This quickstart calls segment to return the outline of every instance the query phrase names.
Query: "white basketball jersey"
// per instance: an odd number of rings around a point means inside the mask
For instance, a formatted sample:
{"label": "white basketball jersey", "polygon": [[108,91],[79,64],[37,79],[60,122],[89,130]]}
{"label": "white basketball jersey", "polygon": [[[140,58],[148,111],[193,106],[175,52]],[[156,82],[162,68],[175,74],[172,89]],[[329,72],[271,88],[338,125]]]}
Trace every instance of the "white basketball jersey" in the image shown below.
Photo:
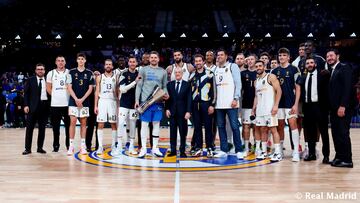
{"label": "white basketball jersey", "polygon": [[232,109],[231,104],[234,98],[235,86],[234,81],[231,70],[231,63],[228,63],[224,68],[219,68],[218,66],[215,70],[216,92],[216,109]]}
{"label": "white basketball jersey", "polygon": [[[182,78],[184,81],[188,81],[190,77],[190,73],[187,66],[187,63],[183,63],[182,70],[183,70],[183,74]],[[176,66],[174,63],[172,66],[171,81],[175,80],[175,70]]]}
{"label": "white basketball jersey", "polygon": [[257,78],[256,83],[256,88],[255,86],[257,99],[256,116],[264,116],[271,115],[271,112],[274,105],[275,99],[275,94],[273,86],[269,84],[268,79],[268,78],[270,74],[268,73],[262,78]]}
{"label": "white basketball jersey", "polygon": [[114,73],[112,76],[108,77],[104,74],[101,75],[100,88],[99,97],[103,99],[116,99],[115,93],[116,83],[116,76]]}
{"label": "white basketball jersey", "polygon": [[55,69],[54,69],[48,73],[47,76],[46,80],[47,82],[52,84],[51,97],[51,106],[54,107],[64,107],[68,106],[69,100],[69,96],[70,96],[67,90],[66,81],[67,75],[69,72],[68,68],[64,70],[66,71],[60,72]]}

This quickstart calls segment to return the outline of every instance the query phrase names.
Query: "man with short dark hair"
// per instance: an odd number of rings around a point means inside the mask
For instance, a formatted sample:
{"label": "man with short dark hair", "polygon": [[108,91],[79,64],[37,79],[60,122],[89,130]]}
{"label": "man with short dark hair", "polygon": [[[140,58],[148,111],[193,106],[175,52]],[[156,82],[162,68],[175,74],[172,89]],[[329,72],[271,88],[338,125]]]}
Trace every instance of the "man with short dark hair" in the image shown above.
{"label": "man with short dark hair", "polygon": [[40,63],[35,66],[35,72],[36,76],[30,77],[25,84],[24,93],[24,112],[28,115],[26,123],[25,148],[25,151],[21,154],[26,155],[31,153],[31,148],[32,142],[33,132],[36,122],[38,123],[38,129],[37,152],[44,154],[47,152],[43,149],[43,145],[45,137],[45,127],[47,123],[48,115],[49,102],[48,100],[49,98],[46,91],[45,76],[45,66]]}
{"label": "man with short dark hair", "polygon": [[342,167],[353,168],[352,155],[351,143],[350,136],[350,124],[354,109],[355,104],[354,100],[354,88],[352,85],[352,76],[353,72],[350,66],[346,64],[340,63],[340,56],[337,50],[332,49],[327,52],[326,57],[326,61],[330,69],[331,75],[329,85],[330,110],[330,114],[331,130],[336,154],[334,159],[331,163],[331,166],[338,167]]}

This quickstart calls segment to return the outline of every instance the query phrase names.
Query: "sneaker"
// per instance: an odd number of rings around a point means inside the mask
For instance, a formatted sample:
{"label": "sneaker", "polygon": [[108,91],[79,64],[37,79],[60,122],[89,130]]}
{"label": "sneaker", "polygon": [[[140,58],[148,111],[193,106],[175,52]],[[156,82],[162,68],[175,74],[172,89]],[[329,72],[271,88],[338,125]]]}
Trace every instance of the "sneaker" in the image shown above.
{"label": "sneaker", "polygon": [[282,160],[282,154],[280,153],[274,153],[273,155],[272,153],[271,162],[277,162]]}
{"label": "sneaker", "polygon": [[239,160],[245,159],[244,158],[244,153],[242,152],[237,152],[236,155]]}
{"label": "sneaker", "polygon": [[300,160],[300,154],[298,153],[293,153],[292,161],[295,162],[299,162]]}
{"label": "sneaker", "polygon": [[244,158],[248,156],[249,155],[249,151],[245,150],[244,149],[243,156]]}
{"label": "sneaker", "polygon": [[153,148],[152,150],[152,154],[158,157],[163,157],[163,155],[160,151],[159,148]]}
{"label": "sneaker", "polygon": [[[103,147],[99,147],[96,152],[97,155],[99,155],[103,154]],[[113,152],[116,150],[112,151]]]}
{"label": "sneaker", "polygon": [[208,148],[207,151],[207,156],[208,158],[212,158],[214,156],[213,151],[211,148]]}
{"label": "sneaker", "polygon": [[138,153],[138,158],[144,158],[145,157],[147,152],[146,148],[141,148],[139,155]]}
{"label": "sneaker", "polygon": [[197,157],[202,156],[203,151],[201,150],[203,149],[197,149],[192,155],[192,156],[196,156]]}
{"label": "sneaker", "polygon": [[67,155],[70,156],[74,154],[74,147],[72,146],[70,146],[67,152]]}
{"label": "sneaker", "polygon": [[267,154],[264,152],[259,153],[256,157],[256,159],[263,160],[266,158]]}
{"label": "sneaker", "polygon": [[[82,146],[80,150],[80,154],[85,155],[87,154],[86,147],[84,147]],[[99,146],[99,148],[100,148],[100,147]]]}
{"label": "sneaker", "polygon": [[121,153],[121,149],[119,147],[115,147],[117,148],[113,151],[111,151],[111,154],[114,156],[119,156]]}
{"label": "sneaker", "polygon": [[137,155],[138,153],[135,149],[133,145],[130,144],[129,149],[129,154],[133,155]]}
{"label": "sneaker", "polygon": [[213,156],[216,158],[228,157],[227,156],[228,154],[226,152],[220,151],[218,152]]}
{"label": "sneaker", "polygon": [[256,150],[255,153],[255,157],[257,157],[261,155],[262,153],[262,151],[260,150]]}

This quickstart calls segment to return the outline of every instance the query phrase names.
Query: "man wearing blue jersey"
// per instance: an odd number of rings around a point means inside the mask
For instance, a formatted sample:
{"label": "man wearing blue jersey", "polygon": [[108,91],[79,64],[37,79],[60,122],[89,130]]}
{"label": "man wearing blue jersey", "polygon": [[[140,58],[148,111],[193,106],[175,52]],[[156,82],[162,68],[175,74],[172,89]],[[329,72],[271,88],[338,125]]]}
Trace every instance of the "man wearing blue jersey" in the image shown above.
{"label": "man wearing blue jersey", "polygon": [[300,75],[299,69],[293,66],[289,63],[290,57],[290,51],[286,48],[279,48],[278,54],[280,66],[272,70],[272,73],[276,75],[281,85],[282,93],[279,105],[278,117],[279,121],[278,129],[280,136],[280,142],[282,145],[284,140],[284,136],[285,118],[288,122],[291,130],[292,140],[294,144],[293,156],[292,161],[296,162],[300,161],[299,148],[299,141],[300,143],[299,132],[297,126],[298,105],[300,97],[300,87],[298,78]]}
{"label": "man wearing blue jersey", "polygon": [[70,144],[69,149],[67,154],[71,156],[74,152],[74,144],[75,130],[77,119],[81,120],[80,121],[81,127],[80,131],[81,141],[81,145],[80,154],[87,154],[85,141],[86,131],[86,125],[87,117],[89,117],[89,108],[90,102],[88,98],[91,93],[93,89],[94,81],[94,77],[93,72],[85,68],[86,58],[85,54],[81,53],[77,53],[77,61],[78,67],[70,70],[67,79],[68,90],[70,94],[69,105],[70,126],[69,130],[70,138]]}
{"label": "man wearing blue jersey", "polygon": [[[251,127],[255,128],[255,120],[250,120],[253,105],[255,96],[255,88],[254,84],[257,78],[257,74],[255,64],[258,58],[255,54],[251,54],[247,57],[248,59],[248,68],[242,71],[241,71],[242,93],[242,107],[241,111],[242,123],[243,131],[242,129],[242,134],[244,141],[245,147],[244,152],[244,156],[245,158],[248,154],[249,150],[249,143],[250,133]],[[260,147],[260,140],[258,140],[257,143],[258,151]]]}

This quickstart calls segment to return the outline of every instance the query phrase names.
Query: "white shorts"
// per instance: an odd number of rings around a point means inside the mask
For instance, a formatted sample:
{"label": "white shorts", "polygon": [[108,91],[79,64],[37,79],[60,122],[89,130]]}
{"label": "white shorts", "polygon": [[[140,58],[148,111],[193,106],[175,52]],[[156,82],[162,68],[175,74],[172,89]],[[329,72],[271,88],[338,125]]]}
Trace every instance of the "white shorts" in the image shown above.
{"label": "white shorts", "polygon": [[278,111],[277,116],[279,120],[280,120],[286,119],[287,120],[291,118],[297,118],[297,115],[295,114],[290,114],[291,108],[279,108]]}
{"label": "white shorts", "polygon": [[78,118],[82,118],[89,117],[89,107],[84,107],[80,108],[73,106],[69,106],[68,110],[69,116],[74,116]]}
{"label": "white shorts", "polygon": [[117,121],[117,115],[116,117],[117,110],[116,112],[117,108],[116,100],[110,99],[102,99],[100,98],[98,102],[98,109],[97,122],[103,122],[116,123]]}
{"label": "white shorts", "polygon": [[252,110],[253,109],[245,109],[247,108],[241,110],[242,124],[255,124],[255,120],[251,120],[250,118]]}
{"label": "white shorts", "polygon": [[123,107],[119,107],[119,120],[123,120],[126,121],[128,119],[132,120],[136,120],[140,117],[139,116],[138,112],[134,109],[128,109]]}
{"label": "white shorts", "polygon": [[278,126],[278,119],[276,115],[275,116],[269,115],[265,115],[267,116],[257,116],[256,119],[256,126],[260,126],[273,127]]}

